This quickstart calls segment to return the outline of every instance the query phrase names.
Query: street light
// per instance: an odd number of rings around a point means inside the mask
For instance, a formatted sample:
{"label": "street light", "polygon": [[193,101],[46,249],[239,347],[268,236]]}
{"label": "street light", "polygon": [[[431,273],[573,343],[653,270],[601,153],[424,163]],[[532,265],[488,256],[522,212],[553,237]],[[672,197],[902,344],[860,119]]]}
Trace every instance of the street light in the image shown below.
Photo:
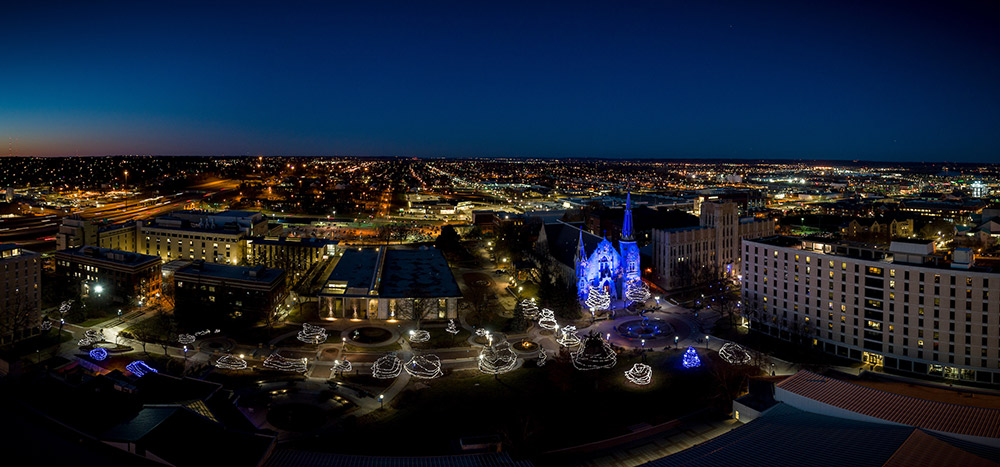
{"label": "street light", "polygon": [[679,348],[678,347],[679,336],[674,335],[676,336],[674,337],[675,345],[675,349]]}
{"label": "street light", "polygon": [[380,394],[379,397],[380,406],[380,410],[382,410],[384,407],[383,401],[384,399],[384,394]]}
{"label": "street light", "polygon": [[708,349],[709,339],[710,341],[710,337],[711,336],[707,335],[705,337],[706,346],[706,350]]}
{"label": "street light", "polygon": [[183,349],[184,355],[185,360],[187,357],[188,348],[187,345],[184,345]]}

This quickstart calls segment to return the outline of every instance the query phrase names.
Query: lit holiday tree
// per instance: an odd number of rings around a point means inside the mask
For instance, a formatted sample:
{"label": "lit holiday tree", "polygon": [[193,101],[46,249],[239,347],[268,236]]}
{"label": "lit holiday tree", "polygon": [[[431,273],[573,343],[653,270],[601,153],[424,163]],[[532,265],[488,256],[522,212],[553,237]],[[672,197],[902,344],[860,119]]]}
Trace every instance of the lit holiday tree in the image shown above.
{"label": "lit holiday tree", "polygon": [[417,343],[426,342],[430,339],[430,335],[428,331],[424,330],[410,330],[409,333],[409,341],[413,343]]}
{"label": "lit holiday tree", "polygon": [[577,369],[584,370],[591,370],[603,368],[611,368],[616,364],[617,360],[616,354],[607,342],[595,331],[591,331],[589,335],[584,338],[582,345],[577,352],[571,354],[573,364]]}
{"label": "lit holiday tree", "polygon": [[727,362],[734,365],[745,365],[749,364],[751,360],[751,356],[744,348],[737,344],[732,342],[730,342],[723,345],[718,354]]}
{"label": "lit holiday tree", "polygon": [[402,369],[402,362],[397,356],[395,352],[390,352],[376,360],[372,367],[372,373],[375,378],[380,379],[391,379],[397,377],[400,373]]}
{"label": "lit holiday tree", "polygon": [[576,326],[571,325],[563,327],[559,331],[560,335],[557,340],[559,344],[565,347],[574,347],[580,345],[581,340],[577,334]]}
{"label": "lit holiday tree", "polygon": [[424,355],[414,356],[405,364],[405,370],[413,377],[424,379],[432,379],[443,375],[440,359],[435,355]]}
{"label": "lit holiday tree", "polygon": [[506,340],[502,338],[495,343],[491,341],[488,345],[483,348],[479,357],[479,368],[484,373],[498,375],[513,370],[516,365],[516,355]]}
{"label": "lit holiday tree", "polygon": [[605,310],[609,308],[611,303],[611,299],[610,294],[599,287],[591,287],[588,293],[588,296],[585,302],[588,307],[597,310]]}
{"label": "lit holiday tree", "polygon": [[303,323],[303,329],[297,334],[297,339],[305,343],[312,344],[319,344],[325,342],[328,337],[327,333],[324,328],[307,323]]}
{"label": "lit holiday tree", "polygon": [[693,347],[689,346],[685,353],[684,352],[682,363],[685,368],[695,368],[700,366],[701,362],[699,357],[696,351]]}
{"label": "lit holiday tree", "polygon": [[454,321],[454,319],[450,319],[445,331],[453,335],[457,335],[460,332],[457,326]]}
{"label": "lit holiday tree", "polygon": [[554,330],[558,324],[554,317],[554,313],[552,310],[545,308],[547,309],[542,309],[539,315],[540,317],[538,323],[541,328],[548,330]]}
{"label": "lit holiday tree", "polygon": [[644,303],[650,296],[649,287],[642,280],[638,280],[629,283],[626,287],[626,298],[634,303]]}
{"label": "lit holiday tree", "polygon": [[231,355],[226,355],[219,358],[216,362],[216,366],[221,369],[230,370],[242,370],[247,368],[247,362],[243,359],[239,357]]}

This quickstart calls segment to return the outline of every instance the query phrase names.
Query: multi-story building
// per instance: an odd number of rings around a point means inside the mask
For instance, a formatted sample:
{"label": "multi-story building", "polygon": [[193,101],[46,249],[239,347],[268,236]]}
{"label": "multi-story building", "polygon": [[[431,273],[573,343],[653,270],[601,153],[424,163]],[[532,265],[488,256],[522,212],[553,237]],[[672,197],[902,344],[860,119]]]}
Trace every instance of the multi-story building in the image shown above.
{"label": "multi-story building", "polygon": [[40,291],[41,275],[40,255],[22,248],[15,244],[1,244],[0,249],[0,266],[2,273],[2,283],[0,283],[0,343],[6,343],[32,335],[38,330],[41,323]]}
{"label": "multi-story building", "polygon": [[139,221],[137,228],[136,251],[140,253],[159,256],[166,262],[179,259],[190,260],[201,260],[212,263],[236,265],[243,264],[246,257],[246,239],[251,236],[259,236],[268,234],[268,224],[260,212],[228,211],[217,213],[209,213],[201,211],[179,211],[168,216],[161,216],[151,222]]}
{"label": "multi-story building", "polygon": [[161,288],[160,270],[161,262],[159,257],[118,250],[88,246],[57,251],[55,255],[56,274],[64,279],[71,289],[86,297],[104,297],[115,303],[138,305],[159,295]]}
{"label": "multi-story building", "polygon": [[175,316],[183,323],[189,326],[229,327],[252,324],[275,314],[287,296],[286,273],[280,269],[268,269],[262,265],[253,267],[233,266],[196,260],[178,266],[173,272],[173,295],[175,306]]}
{"label": "multi-story building", "polygon": [[969,249],[956,249],[950,257],[936,252],[933,242],[912,240],[894,241],[887,250],[862,244],[809,238],[771,237],[743,242],[742,295],[745,302],[744,313],[753,329],[784,339],[801,340],[827,352],[887,369],[998,384],[1000,378],[1000,272],[986,264],[976,264],[974,256]]}
{"label": "multi-story building", "polygon": [[653,230],[653,282],[667,291],[691,285],[701,279],[711,279],[703,275],[709,273],[714,276],[722,274],[738,275],[740,259],[739,248],[741,239],[762,237],[774,234],[775,222],[769,218],[739,217],[737,204],[730,202],[705,202],[701,204],[700,226]]}
{"label": "multi-story building", "polygon": [[258,265],[263,265],[267,267],[284,269],[290,276],[296,277],[306,272],[318,261],[336,255],[337,241],[316,238],[266,236],[246,239],[246,264],[251,266]]}
{"label": "multi-story building", "polygon": [[76,214],[65,217],[62,221],[56,236],[57,249],[60,250],[85,246],[98,246],[98,233],[99,227],[93,220],[87,220]]}

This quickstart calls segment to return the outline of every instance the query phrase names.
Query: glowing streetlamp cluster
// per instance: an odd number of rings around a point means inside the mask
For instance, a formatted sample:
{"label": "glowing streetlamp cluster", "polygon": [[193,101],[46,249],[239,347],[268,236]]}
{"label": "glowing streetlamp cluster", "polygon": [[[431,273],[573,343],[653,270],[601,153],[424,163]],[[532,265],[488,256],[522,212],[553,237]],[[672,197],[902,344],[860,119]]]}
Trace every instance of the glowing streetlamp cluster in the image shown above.
{"label": "glowing streetlamp cluster", "polygon": [[297,335],[297,339],[308,344],[315,344],[317,345],[326,341],[329,336],[324,328],[307,323],[303,323],[303,328]]}
{"label": "glowing streetlamp cluster", "polygon": [[216,362],[216,367],[221,369],[230,370],[242,370],[247,368],[247,362],[243,358],[231,355],[226,355],[219,358]]}
{"label": "glowing streetlamp cluster", "polygon": [[426,342],[430,340],[430,335],[427,330],[411,330],[409,333],[409,341],[412,343],[419,343]]}
{"label": "glowing streetlamp cluster", "polygon": [[268,356],[263,362],[263,366],[267,368],[281,371],[301,373],[306,373],[307,371],[308,360],[305,358],[287,358],[282,356],[276,351]]}
{"label": "glowing streetlamp cluster", "polygon": [[718,354],[727,362],[734,365],[746,365],[750,363],[751,357],[749,353],[741,346],[732,342],[728,342],[722,346]]}
{"label": "glowing streetlamp cluster", "polygon": [[405,369],[411,376],[422,379],[431,379],[439,377],[443,375],[440,359],[435,355],[426,355],[414,356],[405,364]]}
{"label": "glowing streetlamp cluster", "polygon": [[652,370],[650,366],[642,363],[635,363],[632,368],[624,373],[627,380],[637,385],[648,385],[651,381]]}
{"label": "glowing streetlamp cluster", "polygon": [[395,352],[391,352],[376,360],[372,367],[372,376],[378,379],[391,379],[397,377],[402,370],[402,362],[397,356]]}

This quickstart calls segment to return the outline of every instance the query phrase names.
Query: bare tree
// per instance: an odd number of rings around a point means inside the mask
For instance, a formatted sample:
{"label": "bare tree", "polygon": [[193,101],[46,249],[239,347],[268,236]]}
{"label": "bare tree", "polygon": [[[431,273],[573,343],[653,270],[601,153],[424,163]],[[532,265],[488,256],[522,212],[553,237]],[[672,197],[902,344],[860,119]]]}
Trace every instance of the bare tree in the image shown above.
{"label": "bare tree", "polygon": [[14,293],[9,305],[6,310],[0,312],[0,343],[7,343],[16,341],[24,337],[26,331],[38,325],[40,316],[34,308],[30,306],[24,295],[31,292],[27,289],[23,292],[19,293]]}
{"label": "bare tree", "polygon": [[407,298],[397,300],[402,317],[414,321],[416,329],[420,329],[422,321],[433,311],[437,308],[435,300],[426,298]]}

